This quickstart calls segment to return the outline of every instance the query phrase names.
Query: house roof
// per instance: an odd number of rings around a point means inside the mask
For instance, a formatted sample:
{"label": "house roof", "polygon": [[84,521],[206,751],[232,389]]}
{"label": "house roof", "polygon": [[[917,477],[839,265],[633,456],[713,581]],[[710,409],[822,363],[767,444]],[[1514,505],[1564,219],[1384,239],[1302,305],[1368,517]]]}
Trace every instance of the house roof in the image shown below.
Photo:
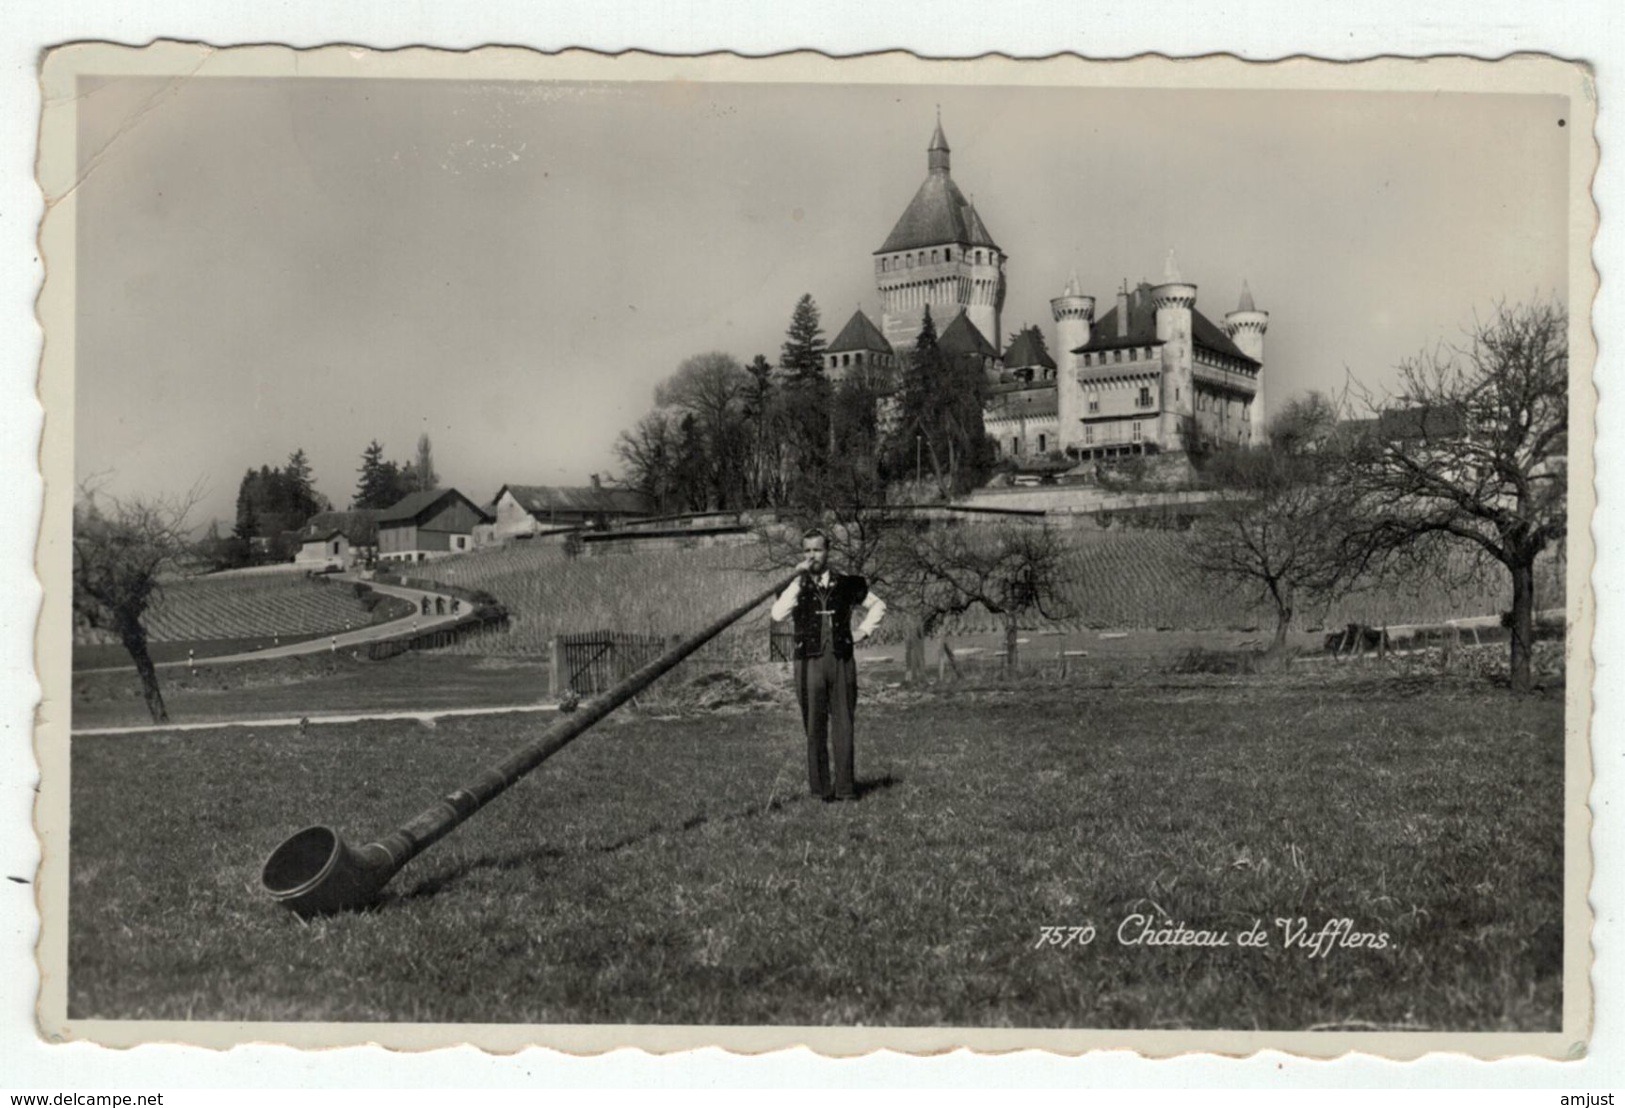
{"label": "house roof", "polygon": [[826,349],[826,353],[837,353],[853,351],[892,353],[892,348],[881,332],[863,311],[858,309]]}
{"label": "house roof", "polygon": [[338,527],[312,533],[308,527],[298,533],[301,542],[305,544],[316,542],[324,543],[336,537],[347,537]]}
{"label": "house roof", "polygon": [[335,533],[341,533],[350,541],[357,544],[370,539],[379,511],[372,509],[352,509],[347,511],[331,511],[317,513],[309,518],[300,533],[303,541],[313,541],[331,537]]}
{"label": "house roof", "polygon": [[938,345],[944,354],[950,356],[973,355],[996,359],[1000,356],[998,351],[980,331],[964,312],[959,312],[939,334]]}
{"label": "house roof", "polygon": [[[1143,282],[1128,296],[1128,334],[1119,336],[1119,305],[1114,305],[1093,326],[1089,343],[1073,349],[1074,353],[1092,352],[1138,346],[1160,345],[1156,329],[1156,311],[1149,284]],[[1193,307],[1192,312],[1192,341],[1194,346],[1255,365],[1261,364],[1240,350],[1224,331]]]}
{"label": "house roof", "polygon": [[482,518],[489,518],[488,513],[455,488],[423,490],[409,494],[376,515],[379,525],[417,522],[437,508],[446,499],[454,497],[462,500]]}
{"label": "house roof", "polygon": [[1047,351],[1041,334],[1035,326],[1021,329],[1013,339],[1003,358],[1005,369],[1016,369],[1032,367],[1040,367],[1052,370],[1056,368],[1056,363]]}
{"label": "house roof", "polygon": [[1255,366],[1262,364],[1242,351],[1222,328],[1216,325],[1198,311],[1192,309],[1193,329],[1192,337],[1194,345],[1233,358],[1239,359]]}
{"label": "house roof", "polygon": [[949,148],[939,121],[928,151],[929,174],[877,253],[887,253],[927,246],[955,244],[998,248],[979,215],[950,177],[948,163]]}
{"label": "house roof", "polygon": [[1417,441],[1446,438],[1462,435],[1468,427],[1467,414],[1461,405],[1448,404],[1432,406],[1418,406],[1388,409],[1377,413],[1374,431],[1383,440],[1398,440]]}
{"label": "house roof", "polygon": [[504,492],[511,494],[516,502],[532,515],[543,515],[556,512],[646,515],[652,511],[646,497],[635,490],[592,486],[580,487],[536,486],[508,484],[498,491],[492,502],[500,500]]}

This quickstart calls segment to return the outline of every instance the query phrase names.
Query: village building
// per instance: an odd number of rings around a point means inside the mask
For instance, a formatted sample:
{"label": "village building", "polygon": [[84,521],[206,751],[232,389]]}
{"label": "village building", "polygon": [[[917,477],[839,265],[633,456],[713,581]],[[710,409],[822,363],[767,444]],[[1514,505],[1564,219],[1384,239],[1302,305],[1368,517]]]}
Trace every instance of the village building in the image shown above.
{"label": "village building", "polygon": [[650,516],[653,512],[645,496],[635,490],[605,487],[595,474],[591,486],[581,487],[521,485],[506,484],[496,493],[487,512],[491,518],[490,537],[497,541],[529,537],[552,531],[587,527],[601,529],[618,522]]}
{"label": "village building", "polygon": [[312,516],[296,534],[298,548],[294,560],[296,565],[311,571],[339,570],[347,571],[359,564],[367,564],[376,556],[377,536],[377,511],[364,509],[322,512]]}
{"label": "village building", "polygon": [[877,327],[860,309],[825,354],[831,376],[876,363],[899,367],[913,348],[928,310],[948,358],[974,360],[988,377],[983,423],[1004,456],[1018,461],[1057,456],[1075,461],[1185,451],[1195,444],[1245,446],[1262,442],[1265,433],[1264,342],[1269,313],[1258,309],[1245,282],[1238,306],[1216,323],[1197,308],[1197,286],[1182,277],[1170,251],[1159,283],[1122,284],[1113,306],[1095,320],[1096,297],[1085,294],[1075,274],[1050,305],[1056,338],[1052,348],[1036,328],[1023,329],[1000,354],[1008,257],[951,176],[951,152],[939,119],[927,150],[928,175],[872,260],[883,322]]}
{"label": "village building", "polygon": [[411,493],[377,515],[378,557],[379,563],[400,562],[420,562],[473,549],[475,528],[491,521],[488,513],[456,489],[435,489]]}

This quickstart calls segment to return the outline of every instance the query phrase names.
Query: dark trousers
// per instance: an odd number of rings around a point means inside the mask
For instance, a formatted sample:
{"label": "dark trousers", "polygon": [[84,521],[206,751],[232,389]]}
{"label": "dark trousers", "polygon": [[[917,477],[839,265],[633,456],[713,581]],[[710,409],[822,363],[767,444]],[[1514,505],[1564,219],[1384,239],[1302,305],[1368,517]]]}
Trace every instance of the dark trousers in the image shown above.
{"label": "dark trousers", "polygon": [[[808,745],[809,788],[814,795],[849,798],[856,795],[853,730],[857,695],[857,678],[855,658],[838,659],[827,649],[816,657],[795,660],[795,685]],[[831,783],[831,747],[833,747],[834,779]]]}

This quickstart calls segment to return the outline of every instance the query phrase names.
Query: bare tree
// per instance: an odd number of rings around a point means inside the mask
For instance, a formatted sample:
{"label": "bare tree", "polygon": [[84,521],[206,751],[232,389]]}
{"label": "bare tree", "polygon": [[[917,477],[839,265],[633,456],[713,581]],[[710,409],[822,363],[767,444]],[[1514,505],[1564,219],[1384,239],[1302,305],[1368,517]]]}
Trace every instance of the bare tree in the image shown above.
{"label": "bare tree", "polygon": [[1366,401],[1373,416],[1355,445],[1351,478],[1358,508],[1353,542],[1376,557],[1412,557],[1437,545],[1465,545],[1505,566],[1512,578],[1510,670],[1514,690],[1530,689],[1535,601],[1534,563],[1543,550],[1567,537],[1568,314],[1560,304],[1536,303],[1499,307],[1491,320],[1474,325],[1463,344],[1426,351],[1400,365],[1401,387],[1398,397],[1381,403]]}
{"label": "bare tree", "polygon": [[1245,587],[1257,587],[1260,599],[1270,603],[1277,618],[1271,652],[1282,651],[1296,611],[1302,603],[1328,600],[1354,583],[1364,566],[1356,551],[1344,543],[1347,512],[1342,486],[1332,479],[1332,460],[1321,455],[1290,454],[1279,440],[1273,449],[1218,452],[1209,463],[1207,479],[1220,490],[1187,550],[1193,566],[1204,575]]}
{"label": "bare tree", "polygon": [[676,432],[667,413],[658,409],[644,415],[632,429],[621,432],[614,449],[624,465],[623,474],[627,486],[641,492],[660,515],[670,512],[675,495],[678,446]]}
{"label": "bare tree", "polygon": [[1076,616],[1067,598],[1073,569],[1060,533],[1040,524],[964,524],[933,526],[923,530],[892,532],[899,547],[891,554],[898,568],[893,572],[903,604],[919,614],[922,635],[931,635],[948,618],[978,606],[1002,618],[1005,634],[1006,667],[1014,668],[1018,659],[1018,632],[1021,621],[1034,615],[1056,622],[1070,620]]}
{"label": "bare tree", "polygon": [[72,579],[74,612],[90,626],[115,633],[134,661],[149,714],[156,724],[169,720],[147,645],[146,614],[162,599],[161,575],[174,569],[189,543],[185,519],[201,497],[200,488],[181,496],[119,499],[103,495],[94,486],[81,486],[74,510]]}
{"label": "bare tree", "polygon": [[1269,422],[1269,443],[1276,451],[1290,455],[1299,455],[1317,452],[1331,442],[1343,415],[1343,409],[1339,402],[1319,391],[1312,391],[1287,401]]}
{"label": "bare tree", "polygon": [[714,508],[738,507],[745,495],[749,434],[744,420],[752,382],[751,374],[727,353],[713,352],[689,357],[656,389],[655,403],[693,417],[696,434],[692,440],[690,462],[703,472],[707,495]]}

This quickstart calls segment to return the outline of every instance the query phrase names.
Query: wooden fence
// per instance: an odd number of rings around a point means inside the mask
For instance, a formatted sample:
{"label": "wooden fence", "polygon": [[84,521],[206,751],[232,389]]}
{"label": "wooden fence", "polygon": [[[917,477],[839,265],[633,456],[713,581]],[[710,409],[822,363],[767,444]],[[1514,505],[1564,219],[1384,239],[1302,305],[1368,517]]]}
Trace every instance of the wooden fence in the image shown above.
{"label": "wooden fence", "polygon": [[499,609],[481,614],[472,614],[449,625],[374,641],[367,644],[367,658],[374,661],[386,660],[410,651],[443,648],[489,632],[507,630],[508,616],[505,610]]}
{"label": "wooden fence", "polygon": [[661,655],[671,645],[661,636],[603,630],[555,636],[551,645],[551,686],[555,696],[568,689],[582,696],[592,696],[609,689],[643,666]]}

